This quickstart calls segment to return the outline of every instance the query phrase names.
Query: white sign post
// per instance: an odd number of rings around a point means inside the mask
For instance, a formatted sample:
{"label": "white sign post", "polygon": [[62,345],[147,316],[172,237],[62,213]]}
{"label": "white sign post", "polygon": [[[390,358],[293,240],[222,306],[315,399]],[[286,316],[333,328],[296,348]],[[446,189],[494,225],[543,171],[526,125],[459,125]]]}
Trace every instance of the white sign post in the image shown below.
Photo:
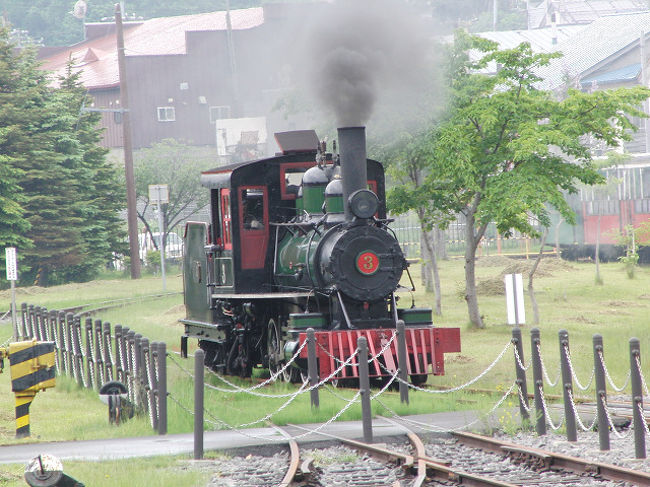
{"label": "white sign post", "polygon": [[13,331],[13,337],[15,341],[18,341],[18,332],[16,316],[15,284],[15,282],[18,278],[16,248],[14,247],[9,247],[5,249],[6,267],[6,278],[11,284],[11,311]]}
{"label": "white sign post", "polygon": [[164,236],[163,218],[162,213],[161,205],[169,203],[168,189],[168,185],[164,184],[159,185],[149,185],[149,201],[157,206],[157,211],[159,227],[159,245],[161,260],[161,269],[163,286],[163,290],[166,290],[165,261]]}
{"label": "white sign post", "polygon": [[507,320],[508,324],[518,326],[521,324],[525,324],[525,318],[524,299],[522,274],[509,274],[504,276],[504,280],[506,296],[507,312]]}

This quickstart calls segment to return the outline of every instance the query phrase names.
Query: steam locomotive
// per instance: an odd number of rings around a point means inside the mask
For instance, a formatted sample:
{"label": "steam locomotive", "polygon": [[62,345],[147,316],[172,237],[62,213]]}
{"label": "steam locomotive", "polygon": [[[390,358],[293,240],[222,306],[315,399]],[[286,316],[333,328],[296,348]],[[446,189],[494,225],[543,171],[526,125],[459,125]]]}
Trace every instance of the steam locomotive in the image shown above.
{"label": "steam locomotive", "polygon": [[[384,169],[380,163],[366,158],[365,128],[361,127],[338,128],[339,153],[329,153],[312,130],[275,133],[282,152],[273,157],[227,165],[203,172],[200,183],[211,192],[211,223],[188,222],[185,229],[183,267],[186,315],[180,349],[186,357],[189,337],[196,338],[205,355],[205,365],[218,372],[247,378],[255,367],[267,368],[273,373],[284,368],[282,378],[287,381],[298,382],[307,369],[307,350],[305,346],[291,367],[283,367],[305,341],[308,327],[316,331],[319,377],[326,378],[354,353],[358,337],[365,336],[373,358],[370,367],[371,378],[387,378],[397,369],[397,342],[389,343],[398,319],[404,320],[409,361],[408,370],[412,383],[425,383],[429,374],[444,374],[444,353],[460,351],[460,329],[433,327],[431,308],[398,307],[400,281],[408,265],[386,217]],[[358,375],[355,359],[339,371],[333,379],[355,379]]]}

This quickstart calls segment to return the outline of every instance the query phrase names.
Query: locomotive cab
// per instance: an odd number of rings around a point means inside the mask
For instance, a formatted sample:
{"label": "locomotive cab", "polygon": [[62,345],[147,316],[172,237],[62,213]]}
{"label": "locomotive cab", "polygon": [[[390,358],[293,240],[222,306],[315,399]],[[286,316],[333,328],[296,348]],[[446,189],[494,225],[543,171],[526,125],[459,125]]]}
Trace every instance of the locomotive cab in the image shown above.
{"label": "locomotive cab", "polygon": [[[414,333],[408,346],[413,360],[412,377],[419,381],[426,380],[427,374],[443,373],[442,353],[461,350],[458,329],[433,329],[430,309],[398,309],[395,293],[407,264],[398,242],[387,225],[383,168],[380,163],[366,158],[364,128],[339,128],[340,154],[328,154],[312,130],[275,134],[283,153],[274,157],[220,167],[202,174],[201,182],[211,194],[211,224],[189,222],[185,231],[184,280],[186,316],[182,350],[186,355],[188,337],[197,338],[206,355],[206,365],[220,372],[249,376],[253,366],[267,367],[273,371],[281,367],[305,339],[306,328],[313,327],[329,356],[344,360],[353,352],[357,337],[366,336],[372,350],[380,348],[395,327],[397,319],[404,319]],[[376,357],[375,377],[385,377],[396,367],[392,349],[384,347],[383,357]],[[306,365],[305,356],[300,356],[284,376],[288,380],[297,380]],[[319,364],[321,375],[330,373],[334,366],[332,358],[320,357]],[[343,369],[341,379],[356,372]]]}

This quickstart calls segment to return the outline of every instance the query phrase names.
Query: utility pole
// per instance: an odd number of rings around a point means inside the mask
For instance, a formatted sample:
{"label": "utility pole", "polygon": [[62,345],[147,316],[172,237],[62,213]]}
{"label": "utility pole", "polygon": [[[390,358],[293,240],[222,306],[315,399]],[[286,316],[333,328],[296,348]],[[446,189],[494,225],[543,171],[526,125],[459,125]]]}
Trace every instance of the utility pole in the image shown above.
{"label": "utility pole", "polygon": [[135,185],[133,167],[133,152],[132,148],[130,114],[128,104],[128,97],[123,29],[122,18],[120,4],[115,4],[115,11],[118,57],[118,64],[120,84],[120,102],[123,112],[122,120],[126,185],[127,193],[127,213],[131,268],[131,279],[139,279],[141,276],[137,222]]}
{"label": "utility pole", "polygon": [[497,31],[498,15],[498,0],[493,0],[493,31]]}
{"label": "utility pole", "polygon": [[238,71],[236,59],[230,11],[230,0],[226,0],[226,6],[227,46],[230,65],[232,89],[234,102],[233,117],[241,117],[240,108],[238,77]]}

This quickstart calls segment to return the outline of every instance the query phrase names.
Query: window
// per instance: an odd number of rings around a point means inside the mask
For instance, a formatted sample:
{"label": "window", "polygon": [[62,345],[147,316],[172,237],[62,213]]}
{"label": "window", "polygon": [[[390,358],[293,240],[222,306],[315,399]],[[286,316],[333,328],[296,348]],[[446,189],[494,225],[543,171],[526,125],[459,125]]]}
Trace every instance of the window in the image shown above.
{"label": "window", "polygon": [[262,191],[257,189],[244,189],[242,192],[242,204],[243,224],[244,230],[260,230],[264,229],[264,195]]}
{"label": "window", "polygon": [[210,106],[210,123],[215,123],[216,120],[230,118],[230,106]]}
{"label": "window", "polygon": [[117,111],[113,112],[114,123],[117,124],[121,124],[123,119],[123,113],[120,111]]}
{"label": "window", "polygon": [[158,121],[163,122],[168,122],[175,121],[175,107],[157,107],[157,113]]}
{"label": "window", "polygon": [[221,189],[221,215],[222,227],[223,243],[224,249],[228,250],[232,250],[231,218],[230,195],[230,189]]}

